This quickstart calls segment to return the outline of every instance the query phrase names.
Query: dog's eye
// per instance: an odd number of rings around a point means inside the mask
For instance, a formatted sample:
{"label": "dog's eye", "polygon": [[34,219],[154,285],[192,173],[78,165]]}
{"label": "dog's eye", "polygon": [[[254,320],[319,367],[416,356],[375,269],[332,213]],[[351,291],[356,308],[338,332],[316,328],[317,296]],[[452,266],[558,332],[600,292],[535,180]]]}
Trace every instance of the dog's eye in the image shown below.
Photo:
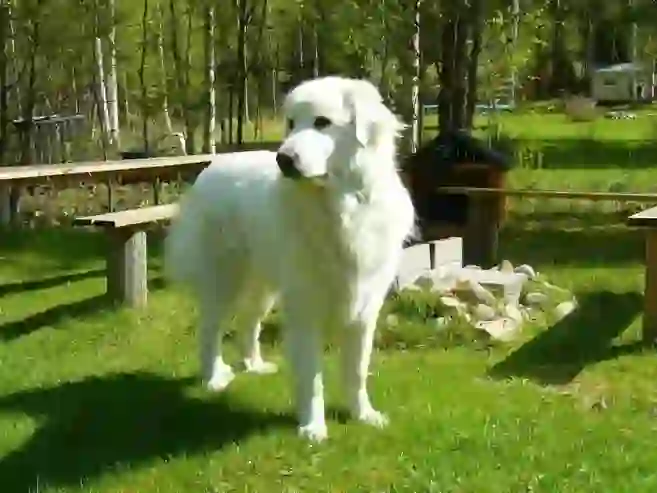
{"label": "dog's eye", "polygon": [[314,123],[314,128],[318,130],[321,130],[331,125],[332,124],[331,120],[325,117],[319,117],[315,118]]}

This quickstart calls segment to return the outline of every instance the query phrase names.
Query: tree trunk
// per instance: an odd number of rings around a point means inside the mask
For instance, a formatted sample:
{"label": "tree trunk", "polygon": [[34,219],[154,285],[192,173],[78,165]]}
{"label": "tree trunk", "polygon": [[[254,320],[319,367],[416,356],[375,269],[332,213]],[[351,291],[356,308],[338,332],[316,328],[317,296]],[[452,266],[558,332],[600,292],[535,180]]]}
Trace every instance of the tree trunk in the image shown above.
{"label": "tree trunk", "polygon": [[120,146],[120,136],[119,117],[118,94],[117,68],[116,53],[116,27],[115,0],[108,0],[110,12],[110,20],[112,24],[109,35],[109,40],[110,48],[109,52],[110,62],[110,68],[107,81],[107,103],[109,115],[109,122],[110,142],[117,150]]}
{"label": "tree trunk", "polygon": [[148,19],[149,7],[148,0],[144,0],[142,20],[142,30],[141,57],[139,71],[139,77],[141,93],[142,115],[142,136],[145,154],[150,154],[150,147],[149,128],[148,121],[150,113],[148,102],[148,90],[145,79],[145,71],[147,59],[148,37]]}
{"label": "tree trunk", "polygon": [[413,61],[413,75],[411,85],[411,121],[408,150],[409,153],[415,153],[418,149],[421,137],[421,120],[420,116],[421,108],[419,96],[420,96],[421,56],[420,46],[421,24],[421,17],[420,12],[421,0],[414,0],[414,28],[411,41]]}
{"label": "tree trunk", "polygon": [[98,3],[95,4],[94,27],[94,56],[96,80],[96,96],[98,108],[98,113],[101,129],[101,140],[103,148],[103,152],[106,152],[109,145],[109,117],[107,93],[104,66],[103,50],[102,41],[99,35],[99,25],[100,19],[98,13]]}
{"label": "tree trunk", "polygon": [[443,12],[445,19],[441,39],[441,68],[439,74],[441,89],[438,97],[439,127],[441,132],[459,130],[465,126],[465,109],[466,83],[465,79],[467,63],[466,51],[467,31],[467,22],[465,18],[463,6],[459,0],[458,5],[448,4]]}
{"label": "tree trunk", "polygon": [[131,123],[130,113],[129,94],[129,89],[127,73],[124,70],[122,80],[123,78],[123,104],[124,124],[128,125],[132,129],[130,125]]}
{"label": "tree trunk", "polygon": [[13,10],[13,0],[7,0],[6,3],[7,8],[9,36],[8,57],[8,76],[12,81],[14,98],[16,102],[16,110],[18,114],[22,114],[22,101],[20,87],[17,80],[19,74],[17,68],[18,57],[16,55],[16,35],[14,22],[12,18]]}
{"label": "tree trunk", "polygon": [[170,14],[170,36],[171,52],[173,57],[177,97],[180,101],[181,111],[185,127],[184,132],[187,149],[186,150],[187,154],[191,154],[193,150],[193,144],[194,136],[190,135],[189,120],[190,116],[188,106],[187,87],[185,74],[187,73],[182,61],[179,48],[178,32],[178,16],[176,8],[176,0],[170,0],[169,4]]}
{"label": "tree trunk", "polygon": [[466,46],[467,46],[468,23],[466,18],[463,14],[463,12],[459,12],[456,22],[456,31],[455,54],[453,59],[454,65],[454,95],[452,115],[453,119],[452,124],[453,128],[459,130],[465,128],[466,90],[467,58]]}
{"label": "tree trunk", "polygon": [[166,60],[164,48],[164,13],[161,4],[158,4],[157,11],[158,17],[157,45],[161,84],[163,93],[162,102],[162,112],[166,129],[169,135],[173,133],[173,127],[170,115],[169,108],[168,87],[169,89],[166,67]]}
{"label": "tree trunk", "polygon": [[[33,119],[36,102],[36,72],[37,56],[41,39],[40,19],[31,19],[31,37],[28,82],[25,97],[25,103],[23,107],[21,135],[20,158],[21,164],[33,164],[35,152],[34,143],[34,123]],[[37,3],[41,5],[41,0]]]}
{"label": "tree trunk", "polygon": [[453,120],[452,114],[454,94],[454,61],[455,35],[455,24],[450,18],[443,23],[441,35],[441,55],[439,75],[440,90],[438,96],[439,129],[440,133],[451,129]]}
{"label": "tree trunk", "polygon": [[214,48],[215,44],[214,33],[215,28],[214,7],[206,6],[205,24],[205,46],[206,68],[206,95],[207,99],[204,132],[203,153],[215,153],[215,143],[214,138],[216,117],[215,96],[215,53]]}
{"label": "tree trunk", "polygon": [[238,75],[237,114],[237,134],[236,143],[241,146],[244,141],[244,126],[246,111],[246,103],[248,80],[247,70],[246,45],[248,25],[250,21],[250,16],[248,0],[238,0],[238,28],[237,47]]}
{"label": "tree trunk", "polygon": [[467,76],[467,82],[468,86],[467,91],[466,108],[465,123],[468,130],[473,128],[475,110],[478,97],[478,66],[479,58],[482,48],[483,29],[484,25],[482,14],[482,0],[472,0],[471,7],[471,35],[472,43],[468,61]]}
{"label": "tree trunk", "polygon": [[187,16],[186,42],[185,46],[184,83],[185,90],[184,99],[185,104],[184,109],[183,116],[186,132],[190,137],[186,142],[186,154],[196,154],[195,140],[196,130],[198,124],[198,120],[195,116],[195,112],[190,109],[190,102],[189,93],[192,62],[192,39],[193,27],[192,23],[194,18],[193,3],[188,1],[186,12]]}
{"label": "tree trunk", "polygon": [[[7,50],[8,44],[10,7],[5,4],[0,5],[0,104],[0,165],[6,164],[10,120],[8,111],[9,71],[9,63]],[[0,207],[2,207],[6,204],[2,203]]]}
{"label": "tree trunk", "polygon": [[[512,53],[516,49],[519,36],[520,14],[520,0],[513,0],[512,5],[512,36],[511,51]],[[517,71],[516,64],[512,62],[511,67],[512,74],[511,75],[511,99],[515,104],[518,83],[517,78]]]}

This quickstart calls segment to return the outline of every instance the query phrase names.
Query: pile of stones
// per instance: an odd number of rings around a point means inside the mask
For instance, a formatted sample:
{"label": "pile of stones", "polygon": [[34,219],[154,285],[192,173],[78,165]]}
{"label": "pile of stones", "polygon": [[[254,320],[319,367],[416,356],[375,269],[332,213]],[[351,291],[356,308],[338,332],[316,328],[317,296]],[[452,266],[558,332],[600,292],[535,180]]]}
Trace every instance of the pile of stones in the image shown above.
{"label": "pile of stones", "polygon": [[504,341],[512,340],[527,324],[547,326],[557,322],[575,310],[577,306],[577,301],[572,293],[549,282],[529,265],[525,264],[514,267],[507,259],[489,270],[473,265],[463,267],[446,265],[422,273],[411,282],[404,285],[399,292],[423,291],[435,295],[436,311],[438,315],[433,321],[437,328],[447,327],[454,322],[465,323],[477,329],[487,332],[491,338]]}

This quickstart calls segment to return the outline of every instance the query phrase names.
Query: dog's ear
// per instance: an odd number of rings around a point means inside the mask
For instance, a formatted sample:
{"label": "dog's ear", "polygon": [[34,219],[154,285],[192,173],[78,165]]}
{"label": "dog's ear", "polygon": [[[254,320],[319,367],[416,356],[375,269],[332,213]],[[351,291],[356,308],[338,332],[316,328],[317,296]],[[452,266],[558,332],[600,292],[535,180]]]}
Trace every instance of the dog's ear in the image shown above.
{"label": "dog's ear", "polygon": [[389,136],[393,138],[406,127],[385,105],[378,90],[373,84],[365,80],[352,80],[346,95],[348,105],[352,108],[353,121],[357,140],[363,146],[377,143],[380,139]]}

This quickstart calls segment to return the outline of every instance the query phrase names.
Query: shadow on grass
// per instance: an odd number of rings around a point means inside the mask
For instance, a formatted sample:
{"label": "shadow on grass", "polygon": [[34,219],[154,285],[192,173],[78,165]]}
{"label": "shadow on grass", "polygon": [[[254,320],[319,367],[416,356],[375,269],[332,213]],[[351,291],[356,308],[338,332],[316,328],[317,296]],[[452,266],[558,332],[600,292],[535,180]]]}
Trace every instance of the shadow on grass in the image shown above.
{"label": "shadow on grass", "polygon": [[[0,324],[0,341],[9,341],[27,335],[47,326],[53,327],[62,321],[69,318],[77,318],[98,313],[99,311],[117,308],[119,305],[105,293],[70,303],[57,305],[19,320]],[[162,276],[155,276],[148,279],[149,292],[154,292],[167,286],[165,280]]]}
{"label": "shadow on grass", "polygon": [[75,318],[96,313],[100,310],[112,308],[113,304],[107,295],[103,294],[67,304],[57,305],[19,320],[5,323],[0,325],[0,341],[10,341],[32,333],[44,327],[51,326],[55,326],[62,321],[68,318]]}
{"label": "shadow on grass", "polygon": [[29,280],[29,281],[0,284],[0,296],[16,293],[52,288],[64,284],[104,275],[105,271],[103,268],[89,271],[50,277],[41,279]]}
{"label": "shadow on grass", "polygon": [[507,223],[500,233],[500,257],[531,264],[570,265],[580,268],[627,264],[632,263],[642,263],[644,256],[644,232],[617,226],[618,222],[610,221],[607,225],[588,225],[585,221],[575,227],[567,227],[556,224],[551,225],[540,218],[533,228],[527,222],[537,220],[529,215],[526,222],[517,220]]}
{"label": "shadow on grass", "polygon": [[545,384],[566,384],[573,380],[586,366],[623,355],[640,352],[649,347],[640,342],[616,345],[611,342],[631,324],[641,311],[643,298],[637,293],[594,292],[579,297],[579,306],[576,311],[523,345],[491,369],[489,373],[493,378],[523,377]]}
{"label": "shadow on grass", "polygon": [[0,460],[0,483],[7,492],[30,492],[37,484],[55,486],[79,486],[81,481],[110,471],[118,466],[132,467],[157,458],[165,460],[173,456],[217,450],[273,427],[293,427],[294,417],[247,410],[224,395],[206,401],[185,395],[187,388],[194,383],[191,379],[168,380],[145,372],[92,378],[51,388],[33,390],[0,397],[0,411],[23,412],[45,422],[27,442]]}
{"label": "shadow on grass", "polygon": [[[108,243],[105,232],[99,229],[87,228],[59,227],[51,227],[53,228],[0,230],[0,255],[11,261],[12,254],[19,254],[30,253],[56,264],[59,270],[68,271],[79,270],[84,266],[89,266],[90,262],[104,262]],[[148,252],[149,258],[159,258],[162,247],[162,242],[164,235],[161,231],[153,230],[148,234]]]}
{"label": "shadow on grass", "polygon": [[650,140],[637,140],[633,141],[623,140],[614,141],[596,139],[594,133],[591,138],[569,139],[539,139],[532,141],[525,139],[520,139],[515,142],[518,148],[531,148],[542,153],[543,157],[543,167],[549,169],[608,169],[622,167],[630,169],[644,169],[657,167],[657,144]]}

